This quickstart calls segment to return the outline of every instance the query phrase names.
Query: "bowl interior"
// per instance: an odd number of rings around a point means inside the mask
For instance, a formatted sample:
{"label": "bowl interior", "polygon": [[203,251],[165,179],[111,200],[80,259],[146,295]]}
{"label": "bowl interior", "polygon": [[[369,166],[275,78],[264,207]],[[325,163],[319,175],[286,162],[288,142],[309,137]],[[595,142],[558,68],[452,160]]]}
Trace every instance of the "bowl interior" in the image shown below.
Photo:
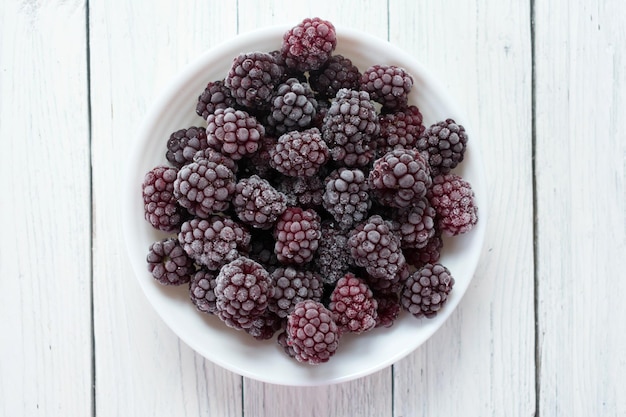
{"label": "bowl interior", "polygon": [[313,386],[347,381],[372,373],[392,364],[416,349],[440,327],[459,303],[471,280],[479,258],[484,238],[486,219],[486,190],[478,138],[451,98],[436,79],[410,55],[385,41],[363,33],[341,27],[337,28],[338,44],[335,53],[348,57],[362,71],[375,63],[402,66],[413,75],[415,83],[409,101],[420,108],[427,126],[437,121],[452,117],[466,128],[470,139],[464,162],[455,170],[472,184],[479,209],[479,222],[471,232],[445,241],[441,262],[449,268],[455,279],[455,286],[445,307],[435,319],[416,319],[405,313],[389,329],[375,329],[363,335],[343,337],[336,355],[327,363],[317,366],[300,364],[288,357],[274,339],[262,342],[227,327],[218,318],[199,313],[188,299],[188,287],[168,288],[157,284],[146,269],[145,257],[150,244],[166,235],[153,229],[143,218],[141,186],[145,173],[157,165],[166,164],[165,154],[166,142],[172,131],[191,126],[204,126],[205,122],[195,114],[196,99],[208,82],[224,78],[234,57],[242,52],[275,50],[280,48],[282,36],[289,26],[279,26],[243,34],[203,54],[179,75],[153,104],[143,123],[129,158],[127,171],[124,177],[123,222],[129,258],[143,291],[161,318],[185,343],[212,362],[241,375],[270,383],[298,386]]}

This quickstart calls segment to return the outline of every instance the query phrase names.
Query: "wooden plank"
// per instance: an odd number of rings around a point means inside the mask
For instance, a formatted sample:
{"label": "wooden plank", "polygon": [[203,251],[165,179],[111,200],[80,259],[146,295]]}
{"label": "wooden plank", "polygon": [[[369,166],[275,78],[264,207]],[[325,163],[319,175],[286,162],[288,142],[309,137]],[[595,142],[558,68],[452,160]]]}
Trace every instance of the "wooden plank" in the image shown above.
{"label": "wooden plank", "polygon": [[9,0],[0,3],[0,133],[3,142],[0,157],[0,175],[4,189],[0,205],[0,227],[4,236],[0,243],[0,416],[89,416],[92,408],[91,323],[89,136],[88,111],[85,6],[84,1],[25,2]]}
{"label": "wooden plank", "polygon": [[536,149],[538,277],[539,367],[539,415],[544,416],[607,416],[626,415],[626,399],[623,388],[626,371],[626,336],[623,324],[626,320],[625,292],[626,244],[626,103],[626,34],[623,26],[626,9],[625,2],[609,1],[572,2],[539,0],[535,2],[536,88]]}
{"label": "wooden plank", "polygon": [[531,416],[535,409],[534,360],[532,147],[531,116],[531,56],[529,2],[478,0],[462,2],[447,0],[437,2],[390,2],[390,41],[409,51],[439,77],[464,109],[477,135],[470,138],[469,147],[480,145],[489,187],[489,216],[485,243],[481,259],[473,281],[458,308],[440,330],[425,344],[404,360],[394,366],[394,416],[462,415]]}
{"label": "wooden plank", "polygon": [[93,125],[94,241],[94,290],[96,361],[96,412],[98,416],[236,416],[242,414],[241,397],[241,377],[225,370],[202,358],[181,342],[164,324],[149,304],[135,279],[121,238],[119,200],[113,196],[118,195],[126,162],[125,155],[138,132],[139,125],[156,96],[172,78],[199,54],[236,33],[236,15],[235,2],[188,1],[184,4],[168,1],[136,2],[116,1],[90,1],[91,77]]}

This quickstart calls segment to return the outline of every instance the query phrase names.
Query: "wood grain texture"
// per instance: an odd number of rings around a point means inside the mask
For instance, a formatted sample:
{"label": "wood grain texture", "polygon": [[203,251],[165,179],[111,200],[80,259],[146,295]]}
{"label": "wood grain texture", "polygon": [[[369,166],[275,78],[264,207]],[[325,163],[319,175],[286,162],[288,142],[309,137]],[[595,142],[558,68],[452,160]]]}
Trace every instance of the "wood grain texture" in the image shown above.
{"label": "wood grain texture", "polygon": [[126,162],[125,153],[137,135],[139,126],[153,100],[166,84],[202,51],[236,34],[236,10],[233,2],[188,1],[184,6],[174,1],[130,2],[120,1],[90,1],[90,35],[93,136],[92,154],[94,193],[94,284],[96,379],[96,415],[101,416],[236,416],[242,415],[241,398],[241,378],[205,360],[185,345],[168,329],[148,303],[137,282],[126,256],[120,223],[120,203],[117,198]]}
{"label": "wood grain texture", "polygon": [[390,5],[391,42],[410,52],[439,77],[463,108],[478,137],[470,137],[468,147],[480,144],[487,176],[489,213],[485,245],[473,282],[453,315],[431,339],[407,358],[394,366],[394,415],[398,417],[441,415],[456,416],[532,416],[535,407],[533,279],[533,246],[531,60],[530,8],[528,2],[486,0],[478,1],[403,2],[391,0]]}
{"label": "wood grain texture", "polygon": [[0,416],[90,416],[92,404],[90,274],[90,212],[89,145],[85,9],[83,1],[18,2],[10,0],[0,3],[0,135],[2,146],[0,164],[3,192],[0,198],[0,229],[4,232],[0,244]]}
{"label": "wood grain texture", "polygon": [[626,268],[626,137],[626,34],[624,27],[626,3],[617,1],[587,1],[573,6],[570,2],[537,0],[535,4],[536,72],[536,144],[538,292],[540,416],[626,416],[626,398],[624,394],[624,376],[626,372],[626,335],[623,324],[626,320],[626,304],[622,301],[626,290],[625,272]]}

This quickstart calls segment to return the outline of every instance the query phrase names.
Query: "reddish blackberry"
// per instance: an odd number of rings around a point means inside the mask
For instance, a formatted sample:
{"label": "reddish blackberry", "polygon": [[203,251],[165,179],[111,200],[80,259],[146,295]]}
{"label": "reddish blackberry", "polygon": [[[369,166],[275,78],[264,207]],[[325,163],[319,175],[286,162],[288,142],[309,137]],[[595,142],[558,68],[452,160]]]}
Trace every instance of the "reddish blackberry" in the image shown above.
{"label": "reddish blackberry", "polygon": [[261,316],[253,320],[251,326],[243,329],[257,340],[267,340],[272,338],[275,333],[283,328],[285,319],[279,317],[272,312],[266,310]]}
{"label": "reddish blackberry", "polygon": [[422,249],[407,248],[403,250],[407,263],[417,268],[420,268],[426,264],[429,263],[433,264],[438,262],[441,254],[441,250],[443,247],[443,243],[441,231],[435,226],[435,233],[428,241],[425,247],[421,248]]}
{"label": "reddish blackberry", "polygon": [[235,107],[236,102],[232,96],[229,88],[225,85],[224,80],[215,81],[209,82],[203,92],[198,98],[198,102],[196,108],[196,113],[205,120],[207,119],[208,115],[213,113],[219,108]]}
{"label": "reddish blackberry", "polygon": [[180,168],[184,165],[192,161],[194,156],[198,151],[206,149],[208,145],[205,128],[197,127],[189,127],[191,128],[178,130],[172,133],[167,143],[166,159],[175,167]]}
{"label": "reddish blackberry", "polygon": [[238,166],[236,162],[231,158],[222,154],[216,150],[212,148],[208,148],[197,152],[193,157],[193,161],[196,162],[203,159],[219,164],[226,166],[229,169],[235,174],[236,174],[238,170]]}
{"label": "reddish blackberry", "polygon": [[322,67],[330,57],[337,44],[336,32],[334,25],[330,22],[316,17],[314,18],[307,18],[297,25],[290,29],[284,34],[281,52],[285,60],[287,67],[295,69],[301,72],[316,70]]}
{"label": "reddish blackberry", "polygon": [[369,174],[368,180],[374,196],[381,204],[392,207],[405,208],[417,204],[420,199],[424,197],[432,181],[428,165],[424,158],[416,151],[408,149],[397,149],[387,153],[375,161],[372,169]]}
{"label": "reddish blackberry", "polygon": [[377,149],[378,155],[383,155],[390,151],[398,148],[409,149],[414,148],[425,128],[423,124],[423,117],[419,109],[415,106],[410,106],[405,109],[390,113],[380,115],[380,135],[377,141]]}
{"label": "reddish blackberry", "polygon": [[228,326],[239,330],[251,328],[256,320],[264,314],[274,291],[269,274],[261,265],[245,257],[240,257],[222,267],[216,278],[217,283],[214,290],[216,298],[216,314]]}
{"label": "reddish blackberry", "polygon": [[321,364],[328,361],[335,353],[339,343],[340,335],[337,325],[332,318],[332,313],[321,303],[310,300],[306,300],[297,304],[292,312],[288,315],[287,322],[287,344],[293,348],[296,360],[313,365]]}
{"label": "reddish blackberry", "polygon": [[375,294],[375,299],[378,304],[376,324],[376,327],[384,327],[388,328],[391,327],[399,315],[400,309],[400,303],[398,295],[394,293],[387,294]]}
{"label": "reddish blackberry", "polygon": [[276,185],[277,189],[285,195],[287,199],[287,203],[292,206],[298,206],[304,208],[317,208],[322,205],[322,198],[324,191],[324,183],[318,174],[310,177],[293,177],[281,176]]}
{"label": "reddish blackberry", "polygon": [[325,179],[325,191],[323,197],[323,203],[324,207],[333,217],[338,222],[337,226],[342,229],[349,229],[355,224],[364,220],[371,206],[371,202],[369,192],[369,187],[364,173],[359,169],[350,169],[343,167],[333,172]]}
{"label": "reddish blackberry", "polygon": [[217,284],[216,277],[213,272],[203,269],[199,269],[192,277],[190,284],[190,289],[189,293],[191,301],[199,311],[210,314],[214,314],[216,310],[216,299],[214,289]]}
{"label": "reddish blackberry", "polygon": [[383,65],[374,65],[366,70],[360,78],[361,90],[366,91],[370,94],[371,99],[380,103],[385,110],[394,111],[407,107],[408,97],[413,85],[413,78],[407,71],[400,67]]}
{"label": "reddish blackberry", "polygon": [[236,185],[234,195],[231,202],[237,215],[241,221],[256,228],[264,229],[268,229],[272,227],[278,218],[286,210],[286,197],[272,186],[267,180],[263,179],[256,175],[250,177],[241,179]]}
{"label": "reddish blackberry", "polygon": [[418,318],[422,317],[433,318],[446,302],[454,284],[454,280],[449,271],[446,267],[440,264],[427,264],[419,270],[413,273],[406,282],[401,298],[402,307],[413,315]]}
{"label": "reddish blackberry", "polygon": [[393,280],[401,269],[405,264],[405,259],[402,253],[400,245],[400,239],[391,231],[390,224],[379,215],[375,215],[370,217],[367,221],[358,225],[350,234],[348,241],[351,255],[357,266],[364,267],[370,277],[389,280]]}
{"label": "reddish blackberry", "polygon": [[181,214],[181,210],[174,195],[174,183],[176,179],[178,171],[174,168],[163,166],[158,166],[149,171],[145,176],[142,185],[142,194],[144,206],[144,217],[153,227],[166,232],[174,231],[180,224],[183,220]]}
{"label": "reddish blackberry", "polygon": [[317,128],[314,128],[303,131],[293,131],[283,134],[278,140],[276,144],[269,152],[270,158],[269,162],[270,166],[285,175],[293,177],[310,177],[317,174],[320,167],[325,164],[329,156],[328,148]]}
{"label": "reddish blackberry", "polygon": [[307,299],[315,301],[320,301],[323,293],[323,283],[321,277],[316,273],[310,271],[298,270],[292,267],[276,268],[271,275],[273,285],[275,289],[273,298],[270,300],[268,308],[282,318],[287,317],[297,303]]}
{"label": "reddish blackberry", "polygon": [[341,89],[337,94],[323,121],[322,132],[323,137],[329,147],[332,159],[342,164],[350,167],[367,165],[374,156],[375,140],[379,133],[380,127],[377,112],[367,92],[345,89]]}
{"label": "reddish blackberry", "polygon": [[309,82],[311,86],[321,98],[334,98],[339,90],[343,88],[354,90],[358,90],[360,85],[360,80],[361,74],[358,68],[354,65],[350,59],[338,54],[331,56],[324,66],[319,70],[310,72]]}
{"label": "reddish blackberry", "polygon": [[245,156],[254,154],[259,148],[259,142],[265,133],[265,129],[255,118],[244,111],[234,109],[229,107],[224,109],[218,109],[207,117],[207,137],[208,145],[234,160],[238,160]]}
{"label": "reddish blackberry", "polygon": [[432,186],[428,192],[428,197],[437,214],[438,222],[438,226],[443,233],[449,236],[453,236],[465,233],[471,230],[478,221],[477,213],[478,209],[474,200],[474,193],[470,184],[457,174],[447,174],[445,175],[439,175],[434,177]]}
{"label": "reddish blackberry", "polygon": [[148,269],[156,280],[163,285],[180,285],[189,282],[195,269],[193,261],[185,252],[179,243],[175,238],[168,238],[153,243],[150,247],[147,257]]}
{"label": "reddish blackberry", "polygon": [[231,197],[235,191],[235,177],[233,172],[224,165],[215,163],[205,159],[199,159],[182,167],[178,172],[174,187],[174,193],[180,205],[188,209],[190,213],[202,218],[207,218],[211,215],[225,210],[228,208]]}
{"label": "reddish blackberry", "polygon": [[267,118],[267,125],[271,126],[279,135],[293,130],[301,130],[310,126],[316,115],[317,103],[313,92],[307,83],[301,81],[296,78],[290,78],[278,86],[271,99],[270,113]]}
{"label": "reddish blackberry", "polygon": [[463,160],[467,142],[468,136],[463,126],[457,123],[452,119],[447,119],[430,126],[420,137],[416,144],[416,148],[420,151],[426,152],[432,175],[447,174]]}
{"label": "reddish blackberry", "polygon": [[182,224],[178,239],[186,253],[198,263],[205,266],[210,270],[217,270],[223,265],[238,258],[240,254],[248,251],[251,236],[244,226],[237,223],[228,217],[212,216],[208,219],[194,218]]}
{"label": "reddish blackberry", "polygon": [[268,107],[272,92],[282,77],[282,69],[276,62],[273,56],[267,53],[259,52],[241,53],[234,59],[231,67],[225,80],[225,85],[229,88],[232,95],[236,102],[242,106],[253,109],[264,109]]}
{"label": "reddish blackberry", "polygon": [[371,290],[364,281],[349,273],[337,281],[335,288],[332,293],[329,308],[337,325],[342,332],[350,332],[358,334],[373,329],[376,324],[378,303],[375,299]]}
{"label": "reddish blackberry", "polygon": [[430,204],[427,198],[423,197],[414,206],[403,209],[399,209],[394,217],[393,223],[393,228],[396,234],[400,236],[402,248],[422,248],[426,246],[428,242],[435,234],[435,210]]}
{"label": "reddish blackberry", "polygon": [[318,247],[321,234],[320,216],[312,209],[304,210],[298,207],[290,207],[285,210],[280,217],[277,222],[274,229],[274,235],[276,242],[274,250],[280,262],[292,264],[304,264],[311,261]]}
{"label": "reddish blackberry", "polygon": [[321,236],[316,257],[314,261],[325,284],[333,285],[347,273],[350,267],[353,263],[348,246],[348,232],[336,229],[327,223],[322,223]]}

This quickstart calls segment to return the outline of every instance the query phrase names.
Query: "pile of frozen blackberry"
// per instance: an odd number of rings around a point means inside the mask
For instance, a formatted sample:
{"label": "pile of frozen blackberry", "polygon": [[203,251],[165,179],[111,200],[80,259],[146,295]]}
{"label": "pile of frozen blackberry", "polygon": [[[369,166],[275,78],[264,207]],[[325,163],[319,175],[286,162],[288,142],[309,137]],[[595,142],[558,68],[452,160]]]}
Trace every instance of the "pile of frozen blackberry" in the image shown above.
{"label": "pile of frozen blackberry", "polygon": [[164,139],[164,154],[168,163],[152,168],[141,186],[147,222],[168,236],[150,246],[147,257],[149,271],[161,285],[189,285],[190,300],[201,314],[215,315],[229,327],[261,340],[274,338],[289,356],[302,363],[319,364],[328,361],[341,344],[342,334],[360,334],[391,326],[401,313],[432,319],[445,304],[455,282],[449,270],[439,262],[444,237],[469,232],[477,222],[477,210],[471,185],[452,170],[463,160],[468,138],[463,126],[449,118],[424,127],[422,113],[410,101],[414,79],[405,69],[383,63],[359,70],[348,57],[333,53],[338,43],[334,24],[319,18],[306,18],[284,34],[281,47],[272,51],[252,51],[233,57],[232,66],[223,79],[209,80],[195,103],[197,115],[205,121],[179,128]]}

